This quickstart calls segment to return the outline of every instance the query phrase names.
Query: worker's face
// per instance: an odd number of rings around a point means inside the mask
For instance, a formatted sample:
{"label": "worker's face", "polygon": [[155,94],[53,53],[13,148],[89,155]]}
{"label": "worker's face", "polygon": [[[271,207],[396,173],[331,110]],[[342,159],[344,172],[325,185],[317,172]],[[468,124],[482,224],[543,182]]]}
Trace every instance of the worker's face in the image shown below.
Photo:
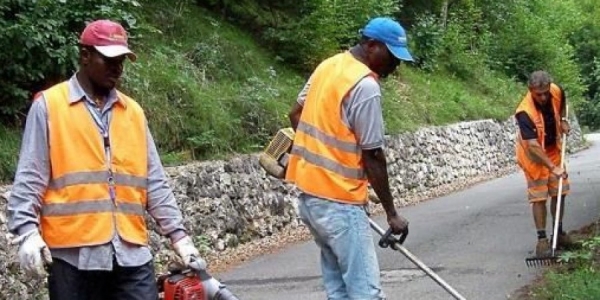
{"label": "worker's face", "polygon": [[385,44],[375,41],[370,41],[366,44],[369,60],[369,64],[371,69],[381,77],[384,78],[395,71],[400,64],[400,60],[393,55]]}
{"label": "worker's face", "polygon": [[544,104],[549,100],[550,96],[550,91],[549,93],[550,88],[549,85],[545,87],[531,87],[530,86],[529,91],[533,99],[539,104]]}
{"label": "worker's face", "polygon": [[126,57],[125,55],[111,58],[104,56],[93,48],[84,48],[82,52],[81,62],[86,74],[94,86],[102,91],[107,92],[115,88],[121,77],[123,70],[123,64]]}

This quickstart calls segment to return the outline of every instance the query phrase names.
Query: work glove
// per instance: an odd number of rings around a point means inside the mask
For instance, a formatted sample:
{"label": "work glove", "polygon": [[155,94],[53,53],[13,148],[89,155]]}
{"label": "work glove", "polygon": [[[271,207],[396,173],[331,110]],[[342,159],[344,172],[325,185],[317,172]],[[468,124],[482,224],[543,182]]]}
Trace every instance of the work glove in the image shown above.
{"label": "work glove", "polygon": [[13,245],[18,244],[19,246],[18,255],[21,269],[29,276],[34,276],[40,278],[46,276],[46,272],[45,265],[48,265],[52,263],[52,259],[50,251],[46,243],[44,242],[37,229],[34,229],[16,238],[12,242]]}
{"label": "work glove", "polygon": [[173,244],[174,249],[181,259],[184,264],[188,267],[195,270],[206,270],[206,264],[205,260],[201,258],[198,249],[194,245],[192,239],[188,236],[184,237]]}

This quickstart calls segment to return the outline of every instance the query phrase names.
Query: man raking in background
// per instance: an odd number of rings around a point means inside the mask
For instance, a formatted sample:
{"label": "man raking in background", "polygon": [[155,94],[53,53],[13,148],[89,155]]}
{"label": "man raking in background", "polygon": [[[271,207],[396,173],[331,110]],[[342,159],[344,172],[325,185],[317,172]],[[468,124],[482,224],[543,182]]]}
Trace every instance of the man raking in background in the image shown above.
{"label": "man raking in background", "polygon": [[[559,177],[563,176],[562,197],[563,204],[569,191],[569,184],[566,171],[561,167],[561,133],[568,133],[570,129],[566,112],[566,98],[563,89],[552,81],[549,74],[544,71],[535,71],[530,76],[528,83],[528,92],[517,108],[515,115],[518,125],[516,152],[518,164],[523,171],[527,181],[528,189],[528,199],[531,204],[533,217],[537,232],[536,257],[546,256],[550,250],[550,246],[546,231],[547,208],[546,204],[548,197],[551,197],[551,213],[554,220],[556,209]],[[568,235],[563,231],[562,220],[564,213],[564,205],[562,205],[558,226],[558,245],[562,247],[570,247],[572,243]]]}

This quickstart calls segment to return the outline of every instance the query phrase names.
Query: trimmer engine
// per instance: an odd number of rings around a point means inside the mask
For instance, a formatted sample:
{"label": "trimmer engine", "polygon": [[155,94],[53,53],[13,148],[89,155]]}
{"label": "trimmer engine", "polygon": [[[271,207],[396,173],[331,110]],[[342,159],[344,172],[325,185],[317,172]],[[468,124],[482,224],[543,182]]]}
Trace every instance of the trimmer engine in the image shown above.
{"label": "trimmer engine", "polygon": [[285,173],[287,166],[288,155],[291,149],[295,133],[292,128],[281,128],[275,135],[270,142],[260,154],[259,157],[259,165],[265,170],[267,174],[276,178],[281,179],[285,178]]}
{"label": "trimmer engine", "polygon": [[159,276],[157,281],[159,293],[159,299],[164,300],[203,300],[207,299],[201,279],[196,273],[185,269],[177,264],[174,263],[169,265],[169,272]]}

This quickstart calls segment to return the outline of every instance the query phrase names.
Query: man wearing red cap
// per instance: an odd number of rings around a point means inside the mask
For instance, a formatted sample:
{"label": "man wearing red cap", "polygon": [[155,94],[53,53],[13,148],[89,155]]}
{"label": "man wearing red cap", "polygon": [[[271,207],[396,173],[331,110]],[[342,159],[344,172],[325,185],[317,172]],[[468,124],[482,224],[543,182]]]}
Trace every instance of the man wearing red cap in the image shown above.
{"label": "man wearing red cap", "polygon": [[115,88],[123,72],[123,64],[126,57],[135,62],[136,56],[128,47],[127,33],[121,25],[106,19],[89,23],[80,36],[79,69],[70,79],[44,90],[32,105],[28,114],[14,183],[8,203],[9,231],[18,236],[14,241],[19,247],[19,258],[22,270],[33,276],[43,276],[48,269],[50,299],[156,299],[158,295],[144,216],[147,212],[156,221],[160,233],[169,237],[175,251],[185,263],[201,270],[207,266],[183,226],[182,216],[166,177],[143,111],[139,104]]}

